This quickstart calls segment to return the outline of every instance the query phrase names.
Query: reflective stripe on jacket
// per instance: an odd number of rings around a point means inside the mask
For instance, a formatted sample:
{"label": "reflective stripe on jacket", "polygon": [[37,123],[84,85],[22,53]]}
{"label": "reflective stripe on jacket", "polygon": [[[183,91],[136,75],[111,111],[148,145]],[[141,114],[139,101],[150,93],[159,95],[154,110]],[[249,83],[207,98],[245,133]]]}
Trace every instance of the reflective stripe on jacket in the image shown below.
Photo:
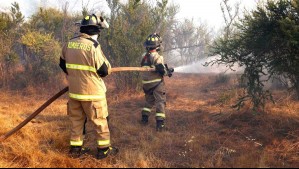
{"label": "reflective stripe on jacket", "polygon": [[[159,55],[157,51],[153,52],[145,53],[143,56],[141,64],[142,67],[155,67],[155,65],[160,64],[164,64],[164,61],[163,56]],[[142,83],[144,84],[148,84],[160,82],[164,78],[159,73],[155,72],[142,72]]]}

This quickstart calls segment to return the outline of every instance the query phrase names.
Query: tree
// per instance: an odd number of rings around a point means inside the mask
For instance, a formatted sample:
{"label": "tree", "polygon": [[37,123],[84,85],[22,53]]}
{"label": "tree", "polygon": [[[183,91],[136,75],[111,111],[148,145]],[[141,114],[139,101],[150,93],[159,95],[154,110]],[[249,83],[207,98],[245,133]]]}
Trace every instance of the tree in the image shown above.
{"label": "tree", "polygon": [[[268,80],[275,75],[284,75],[292,82],[292,86],[297,92],[299,97],[299,52],[298,48],[299,40],[299,18],[298,14],[299,8],[299,0],[279,0],[275,1],[269,1],[263,6],[258,6],[256,10],[245,14],[244,18],[239,20],[241,21],[235,25],[236,31],[229,36],[224,36],[218,39],[213,46],[213,51],[212,55],[221,55],[220,59],[213,61],[213,63],[222,64],[229,66],[237,65],[245,67],[243,77],[247,79],[247,94],[240,99],[239,106],[248,99],[253,103],[253,107],[256,109],[265,105],[267,99],[272,99],[269,91],[263,91],[264,81]],[[261,76],[267,76],[270,78],[263,80]]]}
{"label": "tree", "polygon": [[17,52],[20,47],[18,43],[17,43],[20,35],[21,29],[21,25],[22,25],[24,21],[24,17],[21,12],[19,6],[19,4],[15,2],[14,4],[13,2],[9,12],[7,13],[1,13],[0,16],[0,45],[1,43],[0,52],[0,78],[2,83],[0,83],[1,86],[8,86],[8,82],[12,79],[12,77],[15,72],[15,67],[18,62],[18,54]]}
{"label": "tree", "polygon": [[46,82],[52,77],[56,75],[60,70],[57,65],[58,65],[58,61],[60,57],[61,47],[59,43],[54,39],[52,34],[45,34],[35,31],[31,31],[29,30],[22,36],[20,41],[24,45],[25,51],[25,63],[24,61],[25,70],[23,76],[27,77],[25,84],[30,85],[33,79],[35,84],[40,83]]}
{"label": "tree", "polygon": [[67,7],[67,2],[64,7],[63,11],[61,11],[55,8],[44,8],[40,7],[38,12],[32,15],[30,19],[26,24],[26,28],[35,30],[41,32],[51,34],[53,34],[54,38],[58,40],[63,43],[68,39],[70,39],[74,34],[77,31],[75,25],[76,21],[77,21],[82,18],[78,15],[76,15],[72,16],[68,14]]}
{"label": "tree", "polygon": [[[142,55],[145,51],[143,43],[148,35],[155,32],[159,33],[163,38],[163,32],[166,32],[166,28],[165,24],[170,20],[167,19],[172,18],[173,13],[169,12],[167,7],[168,0],[157,1],[154,5],[147,1],[129,0],[127,4],[122,4],[117,0],[107,0],[109,6],[111,10],[110,21],[110,28],[106,32],[102,32],[100,40],[103,47],[104,53],[106,53],[109,59],[114,67],[123,66],[140,66]],[[139,87],[139,73],[120,73],[116,75],[117,87],[120,88],[133,88],[135,89]]]}
{"label": "tree", "polygon": [[75,23],[80,18],[79,15],[69,15],[67,10],[68,10],[67,2],[63,7],[63,11],[53,8],[46,8],[40,7],[37,13],[33,14],[27,22],[23,25],[23,29],[22,35],[19,41],[22,46],[22,53],[19,54],[23,66],[25,71],[18,74],[15,80],[19,82],[17,88],[25,87],[31,85],[33,81],[36,83],[45,83],[51,80],[56,77],[60,71],[58,66],[59,58],[61,54],[61,47],[64,42],[68,39],[73,37],[77,30]]}
{"label": "tree", "polygon": [[185,65],[193,63],[200,60],[201,59],[205,58],[206,55],[208,51],[208,47],[210,44],[212,38],[210,33],[206,25],[204,24],[200,24],[199,26],[195,25],[194,21],[192,20],[186,19],[182,22],[177,22],[173,25],[171,37],[172,37],[172,42],[167,42],[167,44],[173,44],[167,48],[166,52],[174,53],[178,53],[179,55],[174,58],[172,57],[171,61],[175,63],[173,64],[180,65]]}

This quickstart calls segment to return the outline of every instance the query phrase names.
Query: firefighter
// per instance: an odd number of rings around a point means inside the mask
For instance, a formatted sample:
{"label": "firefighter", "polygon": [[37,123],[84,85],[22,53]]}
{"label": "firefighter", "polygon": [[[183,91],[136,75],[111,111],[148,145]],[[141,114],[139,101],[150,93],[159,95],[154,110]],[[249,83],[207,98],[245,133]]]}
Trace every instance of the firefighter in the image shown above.
{"label": "firefighter", "polygon": [[165,116],[166,96],[166,91],[165,87],[164,76],[170,75],[165,66],[163,56],[159,55],[158,50],[159,52],[161,48],[162,38],[156,33],[149,35],[144,43],[144,46],[147,52],[142,56],[141,66],[144,67],[156,68],[156,72],[142,72],[142,79],[143,89],[145,94],[145,98],[146,102],[141,114],[142,114],[141,123],[147,125],[149,117],[154,106],[156,107],[155,118],[156,116],[156,131],[162,131],[165,127],[165,122],[166,114]]}
{"label": "firefighter", "polygon": [[67,79],[69,84],[69,92],[68,115],[72,125],[71,129],[70,146],[70,155],[73,157],[81,157],[79,156],[86,153],[90,150],[83,147],[83,130],[86,117],[94,124],[96,132],[97,150],[97,159],[103,159],[110,155],[115,155],[118,153],[118,149],[111,146],[110,135],[107,118],[108,116],[108,111],[106,97],[106,87],[104,83],[103,78],[110,74],[111,65],[103,53],[100,45],[97,40],[102,29],[110,27],[104,18],[93,15],[88,15],[82,19],[80,26],[80,34],[71,39],[62,49],[62,55],[60,59],[60,66],[67,75]]}

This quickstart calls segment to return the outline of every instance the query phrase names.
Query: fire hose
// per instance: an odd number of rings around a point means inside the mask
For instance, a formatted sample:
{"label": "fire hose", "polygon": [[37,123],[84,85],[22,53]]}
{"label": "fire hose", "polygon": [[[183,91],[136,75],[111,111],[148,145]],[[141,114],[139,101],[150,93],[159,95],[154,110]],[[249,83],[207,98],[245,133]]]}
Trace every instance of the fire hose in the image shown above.
{"label": "fire hose", "polygon": [[[0,142],[4,141],[5,140],[12,135],[18,131],[22,128],[34,118],[39,114],[52,103],[61,96],[66,93],[69,89],[70,88],[66,87],[52,97],[47,101],[33,113],[28,117],[21,123],[17,126],[5,134],[0,137]],[[116,68],[111,68],[111,73],[118,72],[136,71],[141,72],[145,72],[156,71],[156,69],[155,68],[151,68],[133,67],[114,67]],[[168,71],[172,73],[175,70],[171,69],[168,69],[167,64],[166,66]]]}

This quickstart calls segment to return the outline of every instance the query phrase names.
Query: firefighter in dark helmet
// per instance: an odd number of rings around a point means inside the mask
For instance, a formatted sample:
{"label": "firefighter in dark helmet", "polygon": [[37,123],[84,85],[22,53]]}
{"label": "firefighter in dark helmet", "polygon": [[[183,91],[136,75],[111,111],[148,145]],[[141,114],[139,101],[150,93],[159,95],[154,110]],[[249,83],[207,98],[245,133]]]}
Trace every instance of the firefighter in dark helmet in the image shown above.
{"label": "firefighter in dark helmet", "polygon": [[165,127],[165,122],[166,114],[165,116],[166,98],[166,91],[165,87],[164,76],[171,76],[172,72],[168,69],[166,64],[164,62],[163,56],[159,55],[158,50],[159,52],[161,48],[162,38],[156,33],[155,33],[148,36],[143,44],[147,52],[143,54],[142,62],[141,60],[141,66],[144,67],[156,68],[156,72],[142,72],[142,77],[143,91],[144,89],[146,103],[142,110],[142,115],[141,122],[144,124],[148,124],[149,118],[153,107],[155,106],[156,110],[155,111],[156,127],[157,131],[162,131]]}
{"label": "firefighter in dark helmet", "polygon": [[106,87],[104,83],[103,78],[110,74],[111,66],[109,62],[103,53],[100,45],[97,39],[102,29],[110,27],[104,18],[93,15],[88,15],[83,18],[80,25],[80,34],[71,39],[63,48],[60,60],[60,66],[67,75],[67,79],[69,84],[69,91],[68,114],[72,125],[71,129],[70,146],[70,155],[73,157],[77,157],[89,151],[89,149],[83,147],[83,130],[86,117],[94,124],[96,132],[97,150],[97,158],[102,159],[110,155],[114,155],[118,153],[118,149],[111,146],[110,135],[107,118],[108,116],[108,111],[106,97]]}

